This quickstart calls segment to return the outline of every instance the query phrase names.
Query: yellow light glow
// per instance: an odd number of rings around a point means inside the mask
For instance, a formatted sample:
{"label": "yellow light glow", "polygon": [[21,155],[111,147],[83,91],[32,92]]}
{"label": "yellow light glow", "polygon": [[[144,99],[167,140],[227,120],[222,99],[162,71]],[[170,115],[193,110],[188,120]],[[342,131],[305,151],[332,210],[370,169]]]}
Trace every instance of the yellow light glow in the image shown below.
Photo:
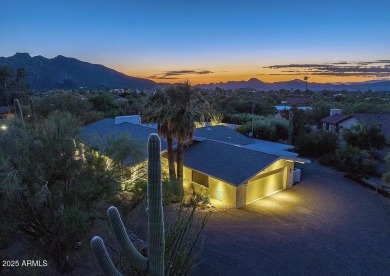
{"label": "yellow light glow", "polygon": [[291,203],[299,203],[300,201],[300,200],[297,196],[290,193],[287,193],[290,191],[286,191],[282,193],[276,193],[272,195],[272,198],[280,202]]}
{"label": "yellow light glow", "polygon": [[216,184],[215,189],[215,193],[214,197],[217,199],[222,200],[222,201],[226,199],[226,196],[227,192],[225,186],[222,182],[218,181]]}
{"label": "yellow light glow", "polygon": [[7,125],[1,125],[0,128],[1,130],[6,131],[8,129]]}

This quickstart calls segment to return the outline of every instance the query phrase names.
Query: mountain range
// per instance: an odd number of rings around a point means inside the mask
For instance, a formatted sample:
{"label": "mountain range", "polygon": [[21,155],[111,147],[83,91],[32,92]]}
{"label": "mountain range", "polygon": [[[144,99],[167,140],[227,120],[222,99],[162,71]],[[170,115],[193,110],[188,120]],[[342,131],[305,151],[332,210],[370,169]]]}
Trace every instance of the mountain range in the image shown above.
{"label": "mountain range", "polygon": [[34,90],[65,89],[89,88],[94,89],[117,88],[125,88],[148,89],[155,88],[158,84],[150,80],[128,76],[122,73],[98,64],[93,64],[73,58],[65,57],[61,55],[51,59],[40,56],[31,57],[28,53],[18,53],[10,57],[0,57],[0,66],[12,66],[15,70],[18,68],[25,68],[27,72],[27,82],[30,88]]}
{"label": "mountain range", "polygon": [[[31,57],[29,53],[17,53],[10,57],[0,57],[0,66],[12,66],[15,70],[18,68],[25,68],[27,72],[27,82],[32,90],[69,89],[85,88],[94,89],[119,88],[151,89],[168,84],[158,83],[148,79],[129,76],[99,64],[94,64],[67,57],[60,55],[54,58],[46,58],[42,56]],[[279,89],[294,90],[298,89],[303,90],[307,87],[305,81],[296,79],[289,81],[271,83],[267,83],[255,78],[252,78],[247,81],[233,81],[205,84],[200,84],[195,86],[204,89],[214,89],[218,87],[222,89],[229,90],[246,89],[260,91],[281,90]],[[390,80],[384,80],[380,81],[373,81],[349,83],[338,84],[332,83],[308,83],[307,88],[315,91],[328,90],[339,91],[343,90],[354,91],[390,91]]]}
{"label": "mountain range", "polygon": [[[197,85],[203,89],[209,89],[209,90],[217,88],[217,87],[226,90],[232,90],[243,89],[260,91],[281,90],[279,89],[292,90],[297,90],[295,89],[306,90],[306,82],[302,80],[297,79],[289,81],[269,83],[264,82],[255,78],[252,78],[247,81],[232,81],[216,83],[204,84]],[[390,91],[390,80],[383,80],[379,81],[368,81],[364,82],[344,83],[318,83],[312,82],[307,84],[307,88],[310,90],[317,91],[329,90],[330,91],[340,91],[344,90],[353,91],[366,91],[370,90],[375,91]]]}

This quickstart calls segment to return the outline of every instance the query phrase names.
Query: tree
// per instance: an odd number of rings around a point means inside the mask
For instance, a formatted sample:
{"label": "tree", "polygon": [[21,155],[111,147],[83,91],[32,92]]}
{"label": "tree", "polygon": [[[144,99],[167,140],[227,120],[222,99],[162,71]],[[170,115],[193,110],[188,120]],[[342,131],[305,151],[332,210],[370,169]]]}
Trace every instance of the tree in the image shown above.
{"label": "tree", "polygon": [[304,76],[305,86],[305,91],[307,91],[307,87],[309,76]]}
{"label": "tree", "polygon": [[18,68],[16,76],[15,75],[12,67],[0,67],[0,93],[1,97],[0,101],[0,105],[4,105],[8,106],[13,104],[14,99],[19,99],[25,102],[29,99],[27,97],[28,87],[26,82],[27,71],[23,68]]}
{"label": "tree", "polygon": [[92,103],[93,107],[94,110],[103,112],[107,112],[117,108],[118,106],[115,100],[111,94],[107,93],[100,93],[97,95],[93,96],[89,98],[89,102]]}
{"label": "tree", "polygon": [[[208,103],[198,89],[192,88],[189,82],[185,82],[170,87],[165,90],[158,91],[148,99],[146,106],[146,115],[149,120],[158,123],[158,131],[161,136],[167,139],[168,147],[168,159],[170,180],[177,179],[178,185],[178,192],[180,195],[183,191],[183,155],[184,145],[192,141],[196,121],[200,119],[204,114],[208,114],[210,107]],[[174,159],[173,142],[174,138],[177,142],[177,178],[174,172]]]}
{"label": "tree", "polygon": [[359,125],[361,124],[352,126],[350,129],[344,129],[342,134],[343,138],[347,144],[362,149],[368,149],[366,150],[375,149],[381,149],[385,145],[386,139],[380,127],[371,125]]}
{"label": "tree", "polygon": [[191,142],[194,134],[195,122],[199,120],[204,114],[208,114],[210,109],[209,104],[201,94],[199,90],[191,88],[190,82],[185,82],[175,86],[168,90],[169,97],[173,100],[173,104],[169,121],[175,137],[178,143],[177,150],[177,176],[179,187],[182,191],[183,183],[183,155],[184,145]]}
{"label": "tree", "polygon": [[90,123],[95,121],[101,119],[103,113],[92,110],[91,111],[92,105],[87,99],[82,98],[78,95],[73,93],[56,93],[41,97],[34,97],[34,104],[36,116],[45,118],[49,116],[53,111],[57,111],[68,112],[79,118],[83,123]]}
{"label": "tree", "polygon": [[169,112],[171,112],[172,100],[164,90],[157,90],[154,94],[149,97],[146,103],[145,108],[145,115],[147,120],[158,124],[157,127],[158,134],[162,137],[167,140],[168,163],[169,173],[169,177],[172,182],[176,180],[176,175],[174,161],[174,153],[173,142],[174,134],[171,128]]}
{"label": "tree", "polygon": [[[116,157],[109,163],[105,157],[82,145],[79,133],[80,129],[80,122],[73,116],[68,113],[58,111],[49,115],[47,119],[22,127],[18,121],[10,124],[6,132],[0,135],[0,187],[0,212],[2,216],[2,227],[7,224],[14,233],[20,233],[39,249],[42,253],[53,257],[62,272],[71,269],[67,256],[75,243],[81,240],[97,218],[96,205],[104,199],[108,199],[121,189],[122,168],[119,162],[115,162]],[[123,151],[117,154],[106,151],[119,158],[120,154],[127,156]]]}
{"label": "tree", "polygon": [[253,137],[270,141],[286,140],[288,132],[288,121],[284,119],[271,116],[263,117],[265,116],[260,116],[256,115],[256,117],[253,121],[253,123],[250,121],[238,127],[237,131],[245,135],[249,135],[249,133],[253,131]]}
{"label": "tree", "polygon": [[298,136],[295,143],[296,149],[301,155],[311,157],[318,157],[322,156],[326,154],[332,154],[337,150],[338,146],[338,138],[335,133],[321,130],[320,131],[308,133],[304,133]]}

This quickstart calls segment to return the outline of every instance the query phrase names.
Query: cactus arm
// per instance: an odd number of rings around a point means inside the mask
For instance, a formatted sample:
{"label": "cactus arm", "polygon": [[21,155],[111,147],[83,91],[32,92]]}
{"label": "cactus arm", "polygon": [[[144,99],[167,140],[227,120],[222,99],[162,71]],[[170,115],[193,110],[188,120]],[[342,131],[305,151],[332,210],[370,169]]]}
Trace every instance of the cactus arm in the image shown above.
{"label": "cactus arm", "polygon": [[146,270],[148,265],[148,259],[141,255],[135,247],[128,237],[127,233],[121,218],[119,212],[116,207],[112,206],[108,209],[107,213],[111,226],[113,232],[120,246],[123,253],[128,257],[131,264],[137,268],[142,270]]}
{"label": "cactus arm", "polygon": [[148,246],[149,268],[149,275],[164,275],[164,254],[165,248],[164,225],[163,215],[162,198],[161,167],[161,146],[160,139],[157,134],[152,134],[149,136],[148,147],[148,184],[147,188],[148,202],[148,223],[149,227],[148,232]]}
{"label": "cactus arm", "polygon": [[102,271],[106,276],[122,276],[122,275],[115,267],[105,247],[103,240],[98,236],[94,236],[91,240],[91,246]]}

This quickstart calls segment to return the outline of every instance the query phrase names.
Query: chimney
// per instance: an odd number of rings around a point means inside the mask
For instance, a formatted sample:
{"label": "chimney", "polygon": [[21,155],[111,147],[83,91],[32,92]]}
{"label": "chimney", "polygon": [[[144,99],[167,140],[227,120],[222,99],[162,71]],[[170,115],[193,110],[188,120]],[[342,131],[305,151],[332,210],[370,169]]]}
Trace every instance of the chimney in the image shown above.
{"label": "chimney", "polygon": [[342,114],[342,110],[340,109],[330,109],[330,116],[332,116],[338,114]]}

